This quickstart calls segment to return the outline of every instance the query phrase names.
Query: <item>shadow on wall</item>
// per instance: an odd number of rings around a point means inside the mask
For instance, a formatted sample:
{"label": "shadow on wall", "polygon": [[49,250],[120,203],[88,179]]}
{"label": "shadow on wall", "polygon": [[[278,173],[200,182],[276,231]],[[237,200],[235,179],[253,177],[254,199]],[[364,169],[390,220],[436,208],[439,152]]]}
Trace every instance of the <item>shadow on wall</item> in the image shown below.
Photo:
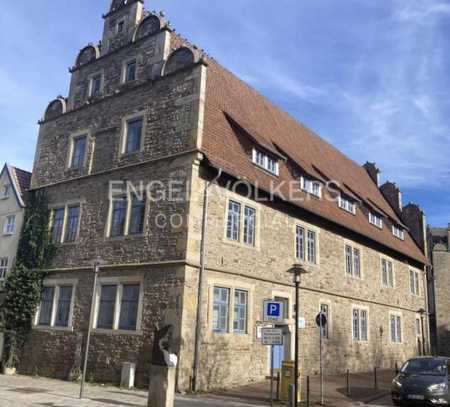
{"label": "shadow on wall", "polygon": [[447,325],[441,325],[437,328],[438,350],[438,354],[441,356],[450,356],[450,331]]}

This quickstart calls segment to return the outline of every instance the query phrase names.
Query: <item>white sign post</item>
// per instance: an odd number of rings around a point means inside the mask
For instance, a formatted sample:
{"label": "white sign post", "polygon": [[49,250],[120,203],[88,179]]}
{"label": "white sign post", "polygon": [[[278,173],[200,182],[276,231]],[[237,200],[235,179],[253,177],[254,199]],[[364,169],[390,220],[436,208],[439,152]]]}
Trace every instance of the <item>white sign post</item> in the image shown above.
{"label": "white sign post", "polygon": [[274,371],[273,373],[274,367],[274,346],[283,346],[283,330],[280,328],[262,328],[262,344],[271,347],[271,359],[270,378],[271,382],[270,383],[270,395],[271,407],[273,407],[273,381]]}

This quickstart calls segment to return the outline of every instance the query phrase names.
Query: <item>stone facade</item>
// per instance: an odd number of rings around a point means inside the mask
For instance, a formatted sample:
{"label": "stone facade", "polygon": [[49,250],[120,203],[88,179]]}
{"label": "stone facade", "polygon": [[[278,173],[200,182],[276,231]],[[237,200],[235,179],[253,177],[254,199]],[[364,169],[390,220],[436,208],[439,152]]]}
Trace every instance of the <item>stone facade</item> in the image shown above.
{"label": "stone facade", "polygon": [[432,251],[433,273],[434,279],[433,283],[434,293],[435,323],[435,332],[437,344],[437,352],[444,356],[450,356],[450,319],[449,315],[450,305],[450,299],[448,293],[448,288],[450,285],[450,225],[446,228],[430,228]]}
{"label": "stone facade", "polygon": [[[88,367],[88,378],[97,381],[118,383],[123,362],[137,363],[137,385],[147,384],[155,324],[172,324],[174,328],[174,350],[179,356],[177,383],[179,390],[190,389],[194,378],[194,359],[196,338],[200,339],[200,363],[196,380],[202,389],[231,386],[263,379],[269,371],[267,348],[262,346],[258,333],[262,323],[262,301],[268,298],[283,298],[286,304],[285,345],[280,351],[285,359],[293,359],[293,283],[286,270],[296,261],[295,248],[296,227],[300,225],[316,233],[316,264],[307,266],[309,273],[302,281],[300,312],[307,324],[301,333],[301,367],[304,374],[318,372],[318,332],[314,319],[322,304],[328,305],[330,314],[329,337],[325,344],[326,371],[330,373],[350,369],[357,371],[393,366],[418,353],[417,310],[426,305],[426,287],[423,264],[330,221],[281,201],[261,202],[234,191],[235,178],[222,173],[218,183],[210,184],[215,174],[203,150],[205,106],[209,103],[205,92],[209,66],[199,51],[174,34],[162,16],[146,12],[141,1],[115,2],[105,18],[105,32],[101,46],[89,45],[81,51],[73,70],[69,96],[51,102],[41,123],[31,187],[48,191],[51,211],[76,205],[80,208],[75,240],[65,244],[61,237],[51,273],[45,284],[59,292],[66,286],[73,287],[67,324],[63,327],[56,327],[54,312],[61,307],[57,294],[53,299],[52,318],[43,325],[39,317],[44,305],[38,310],[33,333],[20,369],[25,372],[67,378],[77,377],[88,326],[93,282],[92,264],[101,259],[100,279],[95,294],[92,343]],[[111,237],[112,202],[111,187],[124,187],[127,183],[147,193],[143,230],[140,234]],[[230,198],[256,210],[255,247],[229,241],[226,236],[227,212]],[[135,330],[119,329],[124,284],[139,286]],[[229,290],[227,330],[219,334],[213,330],[215,286]],[[114,329],[98,327],[103,286],[119,287],[114,302]],[[143,118],[140,148],[131,154],[123,152],[127,121],[137,117]],[[362,278],[347,277],[345,245],[360,249]],[[353,341],[353,308],[368,311],[367,340]],[[239,334],[233,330],[236,289],[246,294],[244,327]],[[381,259],[387,259],[393,263],[394,288],[383,288],[381,282]],[[87,136],[81,167],[71,167],[75,140],[81,135]],[[399,316],[401,321],[401,340],[394,344],[390,336],[390,314]],[[419,279],[419,295],[411,294],[410,271],[416,272]],[[199,277],[203,264],[203,304],[198,305]],[[69,225],[67,214],[61,222],[63,236]],[[196,322],[198,308],[202,317],[198,336]],[[204,217],[207,221],[206,235],[202,234]],[[205,201],[205,188],[210,199]]]}

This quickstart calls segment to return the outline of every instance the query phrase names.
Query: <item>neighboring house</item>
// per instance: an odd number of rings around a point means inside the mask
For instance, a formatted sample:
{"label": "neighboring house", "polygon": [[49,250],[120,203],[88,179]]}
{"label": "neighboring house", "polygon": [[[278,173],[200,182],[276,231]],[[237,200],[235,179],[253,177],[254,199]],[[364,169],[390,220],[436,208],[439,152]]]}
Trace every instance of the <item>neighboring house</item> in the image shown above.
{"label": "neighboring house", "polygon": [[[30,185],[31,173],[12,166],[8,164],[5,164],[0,174],[0,225],[1,229],[0,238],[0,282],[3,282],[8,272],[14,264],[17,252],[18,244],[23,221],[26,202],[26,194]],[[3,283],[0,287],[3,288]]]}
{"label": "neighboring house", "polygon": [[[41,122],[31,188],[47,190],[52,212],[51,232],[58,249],[34,323],[34,329],[20,371],[64,377],[79,366],[81,345],[88,329],[94,262],[100,259],[102,266],[96,288],[88,375],[99,381],[118,381],[123,362],[135,362],[137,383],[143,385],[148,376],[155,325],[173,324],[173,349],[179,356],[178,389],[189,389],[195,376],[200,388],[225,387],[263,379],[269,372],[269,353],[260,340],[263,299],[275,298],[285,303],[284,346],[276,348],[276,368],[283,359],[293,359],[294,317],[292,276],[286,271],[298,261],[310,272],[302,280],[300,314],[307,323],[301,334],[301,366],[303,374],[318,372],[318,330],[314,322],[319,309],[328,314],[330,323],[324,331],[326,372],[371,370],[374,366],[391,367],[418,353],[418,338],[422,338],[418,309],[427,308],[425,218],[417,205],[402,206],[400,192],[393,182],[378,186],[378,170],[374,164],[359,166],[174,32],[162,15],[145,12],[142,1],[114,1],[105,18],[102,46],[89,45],[81,50],[73,68],[69,96],[51,101]],[[204,300],[200,305],[200,325],[196,324],[199,292]],[[195,339],[199,339],[199,364],[195,365]],[[132,183],[135,190],[124,190],[125,182]],[[198,282],[203,269],[203,285]]]}
{"label": "neighboring house", "polygon": [[431,327],[433,336],[435,339],[436,353],[445,356],[450,356],[450,297],[449,293],[450,287],[450,223],[447,228],[430,228],[430,245],[433,268],[433,285],[430,292],[434,291],[433,300],[429,307],[434,309]]}

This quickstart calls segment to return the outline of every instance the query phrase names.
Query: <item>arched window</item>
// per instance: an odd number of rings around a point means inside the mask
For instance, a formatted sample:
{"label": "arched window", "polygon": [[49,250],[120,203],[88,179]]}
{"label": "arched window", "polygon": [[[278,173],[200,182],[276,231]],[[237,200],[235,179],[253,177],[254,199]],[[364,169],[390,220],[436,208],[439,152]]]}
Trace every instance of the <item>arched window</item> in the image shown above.
{"label": "arched window", "polygon": [[77,58],[76,65],[77,66],[83,65],[90,62],[94,60],[99,56],[99,52],[98,48],[92,45],[88,45],[88,46],[82,49],[79,54]]}
{"label": "arched window", "polygon": [[194,53],[191,49],[187,47],[183,47],[173,52],[169,57],[166,63],[164,70],[164,75],[168,75],[185,67],[189,66],[198,61],[198,59]]}
{"label": "arched window", "polygon": [[140,24],[137,29],[137,31],[135,37],[136,40],[155,33],[159,31],[160,30],[162,26],[162,22],[158,16],[154,15],[150,15],[144,19]]}
{"label": "arched window", "polygon": [[56,99],[49,103],[49,104],[46,110],[44,118],[47,120],[57,117],[65,113],[66,111],[66,103],[65,99],[61,97]]}

